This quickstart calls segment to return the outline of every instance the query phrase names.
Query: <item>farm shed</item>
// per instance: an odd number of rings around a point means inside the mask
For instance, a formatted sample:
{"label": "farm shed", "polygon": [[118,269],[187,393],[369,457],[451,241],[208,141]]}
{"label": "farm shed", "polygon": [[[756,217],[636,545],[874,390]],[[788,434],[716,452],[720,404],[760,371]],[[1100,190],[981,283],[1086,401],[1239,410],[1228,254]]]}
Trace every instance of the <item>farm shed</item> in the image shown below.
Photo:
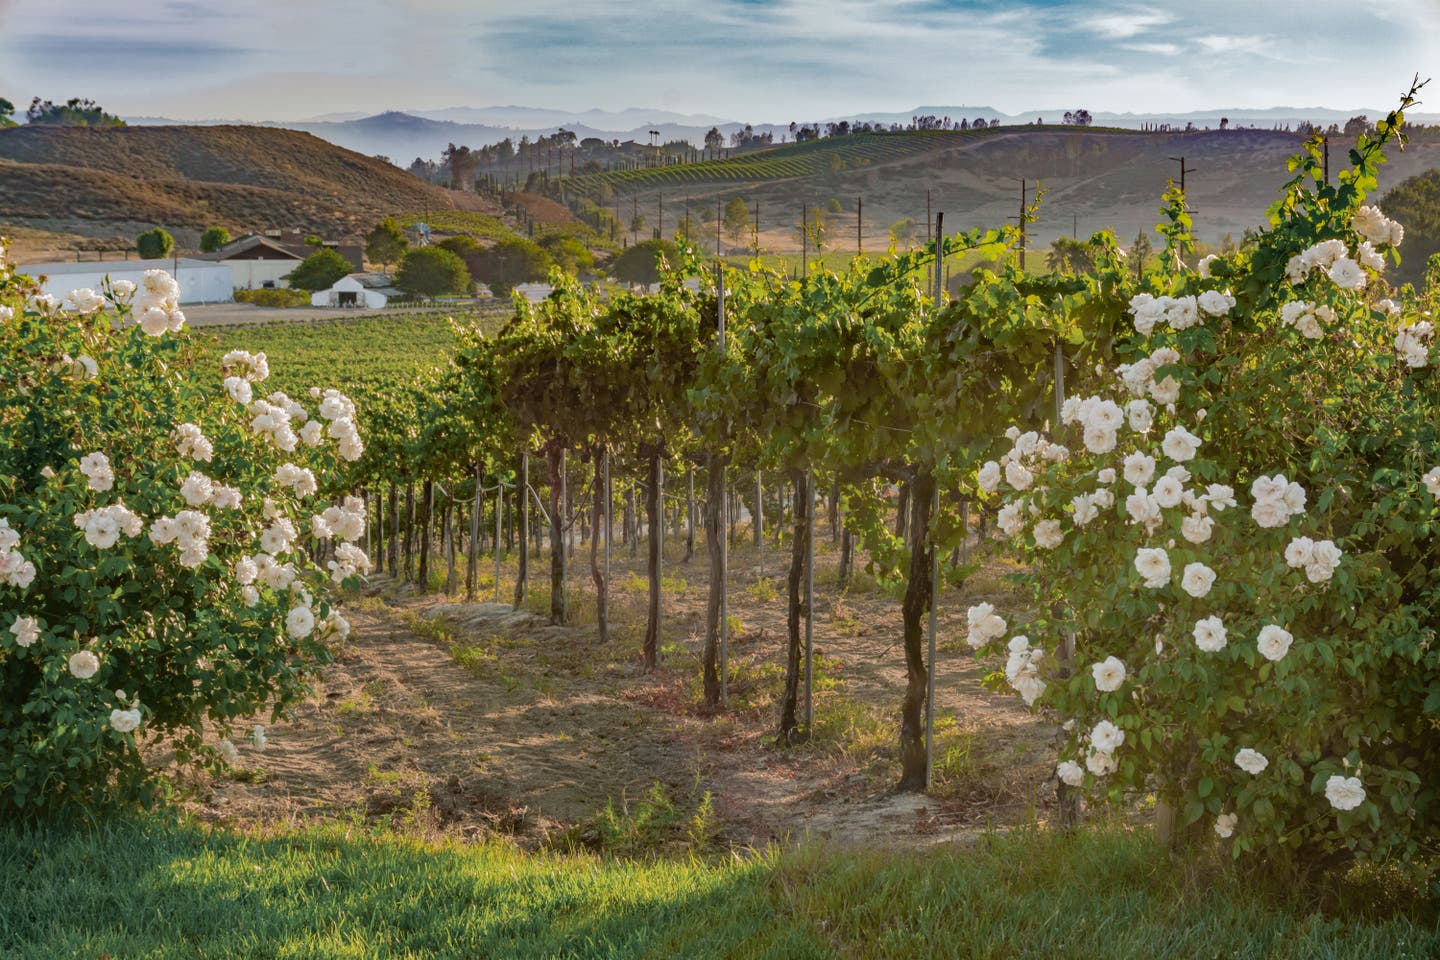
{"label": "farm shed", "polygon": [[328,290],[315,292],[310,299],[313,307],[349,307],[375,309],[384,308],[388,300],[386,294],[366,287],[357,276],[352,275],[340,279]]}

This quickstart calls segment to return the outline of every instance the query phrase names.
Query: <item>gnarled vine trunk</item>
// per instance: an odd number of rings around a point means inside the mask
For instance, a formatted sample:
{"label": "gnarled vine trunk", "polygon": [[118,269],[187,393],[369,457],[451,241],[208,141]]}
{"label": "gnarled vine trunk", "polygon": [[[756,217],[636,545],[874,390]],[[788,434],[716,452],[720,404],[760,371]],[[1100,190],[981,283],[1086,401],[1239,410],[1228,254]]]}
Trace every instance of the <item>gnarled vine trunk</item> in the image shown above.
{"label": "gnarled vine trunk", "polygon": [[564,624],[566,620],[566,553],[563,534],[564,520],[563,511],[566,500],[565,481],[565,448],[559,441],[552,441],[545,446],[550,486],[550,533],[549,538],[551,550],[551,623]]}
{"label": "gnarled vine trunk", "polygon": [[597,623],[599,642],[608,642],[608,585],[600,565],[599,549],[602,536],[608,541],[610,533],[609,515],[610,507],[604,480],[608,463],[608,448],[603,444],[596,444],[592,459],[594,468],[593,497],[594,520],[590,544],[591,575],[596,589]]}
{"label": "gnarled vine trunk", "polygon": [[657,445],[648,451],[650,481],[647,489],[646,506],[647,524],[649,596],[646,631],[643,650],[644,669],[654,671],[658,662],[658,650],[661,625],[661,571],[664,519],[662,514],[663,494],[663,449]]}
{"label": "gnarled vine trunk", "polygon": [[779,742],[785,744],[795,742],[798,732],[798,701],[802,670],[802,617],[809,613],[805,608],[803,592],[809,530],[810,491],[804,472],[797,474],[792,489],[794,494],[792,555],[787,578],[787,640],[785,685],[782,693]]}
{"label": "gnarled vine trunk", "polygon": [[706,630],[702,659],[704,694],[707,706],[717,707],[721,700],[721,685],[718,670],[718,649],[720,632],[722,595],[725,588],[725,535],[724,519],[727,494],[724,471],[729,457],[712,455],[708,457],[706,489],[703,515],[709,570],[709,586],[706,611]]}
{"label": "gnarled vine trunk", "polygon": [[518,610],[526,600],[528,584],[530,507],[528,485],[529,461],[527,452],[521,452],[518,457],[516,489],[519,530],[517,539],[519,548],[517,576],[513,599],[513,607]]}
{"label": "gnarled vine trunk", "polygon": [[924,621],[934,599],[934,584],[932,578],[933,545],[929,541],[929,523],[935,483],[932,475],[922,472],[909,485],[909,540],[911,547],[907,586],[902,605],[904,654],[906,664],[907,682],[902,707],[900,735],[901,777],[897,786],[900,791],[922,791],[926,789],[927,765],[925,746],[925,710],[929,675],[924,653]]}

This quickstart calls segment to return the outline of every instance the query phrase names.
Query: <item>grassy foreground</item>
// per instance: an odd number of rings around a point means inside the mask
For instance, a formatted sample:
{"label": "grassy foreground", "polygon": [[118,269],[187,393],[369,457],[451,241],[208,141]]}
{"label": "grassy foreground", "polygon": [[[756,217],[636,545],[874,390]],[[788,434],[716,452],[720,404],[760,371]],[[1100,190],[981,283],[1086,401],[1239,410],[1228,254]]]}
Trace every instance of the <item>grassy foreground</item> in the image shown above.
{"label": "grassy foreground", "polygon": [[4,828],[0,838],[0,955],[12,960],[180,958],[798,958],[861,957],[1130,958],[1422,958],[1440,955],[1440,929],[1412,920],[1371,921],[1334,917],[1245,891],[1228,873],[1202,864],[1176,864],[1156,852],[1146,836],[1106,829],[1065,838],[1034,830],[985,838],[975,846],[896,855],[802,848],[745,860],[632,862],[596,857],[525,853],[500,843],[474,846],[429,842],[335,825],[294,832],[238,833],[151,818],[87,828]]}

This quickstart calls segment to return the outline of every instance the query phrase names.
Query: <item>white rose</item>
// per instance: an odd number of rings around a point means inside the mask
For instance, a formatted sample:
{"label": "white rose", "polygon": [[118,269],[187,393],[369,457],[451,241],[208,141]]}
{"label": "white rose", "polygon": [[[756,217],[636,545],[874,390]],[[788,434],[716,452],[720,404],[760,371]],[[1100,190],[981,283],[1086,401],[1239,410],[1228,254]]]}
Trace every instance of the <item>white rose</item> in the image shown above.
{"label": "white rose", "polygon": [[1021,491],[1029,489],[1033,482],[1033,474],[1022,465],[1012,460],[1005,468],[1005,480],[1015,489]]}
{"label": "white rose", "polygon": [[1122,661],[1113,656],[1109,656],[1104,661],[1092,665],[1092,674],[1098,691],[1106,692],[1114,691],[1120,687],[1126,676],[1126,669]]}
{"label": "white rose", "polygon": [[1172,376],[1166,376],[1162,381],[1158,381],[1151,384],[1149,390],[1150,397],[1160,404],[1173,404],[1179,399],[1180,391],[1180,383]]}
{"label": "white rose", "polygon": [[1347,290],[1361,290],[1366,286],[1367,280],[1365,272],[1357,262],[1347,257],[1343,257],[1336,260],[1330,267],[1327,274],[1337,287]]}
{"label": "white rose", "polygon": [[1154,475],[1155,458],[1141,452],[1133,452],[1123,460],[1125,480],[1136,488],[1146,486]]}
{"label": "white rose", "polygon": [[1325,793],[1327,799],[1336,810],[1353,810],[1365,801],[1366,795],[1362,784],[1358,777],[1345,777],[1338,775],[1333,775],[1326,780]]}
{"label": "white rose", "polygon": [[1169,458],[1177,462],[1185,462],[1194,458],[1202,441],[1183,427],[1176,426],[1167,433],[1162,443],[1162,450]]}
{"label": "white rose", "polygon": [[1143,399],[1134,399],[1126,405],[1127,420],[1131,429],[1136,432],[1144,434],[1151,430],[1153,423],[1153,411],[1150,403]]}
{"label": "white rose", "polygon": [[1216,834],[1222,838],[1229,838],[1233,833],[1239,817],[1234,813],[1223,813],[1216,817],[1214,828]]}
{"label": "white rose", "polygon": [[302,639],[308,636],[314,628],[315,621],[313,613],[307,606],[297,606],[289,611],[286,621],[286,633],[294,639]]}
{"label": "white rose", "polygon": [[[997,489],[1001,478],[1001,470],[999,464],[994,461],[987,461],[977,473],[977,484],[982,491],[989,493]],[[302,438],[305,431],[302,430]]]}
{"label": "white rose", "polygon": [[192,471],[181,484],[180,491],[182,496],[191,507],[198,507],[207,504],[211,498],[213,490],[213,480],[198,472]]}
{"label": "white rose", "polygon": [[1196,598],[1201,598],[1207,595],[1216,580],[1216,575],[1214,571],[1203,563],[1193,562],[1186,565],[1183,571],[1181,586],[1186,593]]}
{"label": "white rose", "polygon": [[1328,581],[1340,564],[1342,553],[1331,540],[1323,540],[1315,543],[1312,551],[1310,560],[1305,567],[1307,577],[1313,584]]}
{"label": "white rose", "polygon": [[96,654],[88,650],[82,650],[70,656],[68,660],[68,668],[70,673],[77,678],[82,680],[91,678],[99,671],[100,661]]}
{"label": "white rose", "polygon": [[1220,258],[1215,254],[1211,254],[1202,258],[1197,265],[1197,271],[1200,277],[1207,279],[1211,278],[1211,264]]}
{"label": "white rose", "polygon": [[114,475],[109,461],[105,454],[97,451],[87,455],[79,461],[79,468],[82,474],[88,478],[88,488],[97,492],[104,492],[113,488]]}
{"label": "white rose", "polygon": [[1440,498],[1440,466],[1436,466],[1422,477],[1422,481],[1432,497]]}
{"label": "white rose", "polygon": [[1073,522],[1078,527],[1084,527],[1094,520],[1098,515],[1098,510],[1095,502],[1090,496],[1082,494],[1072,498],[1073,516]]}
{"label": "white rose", "polygon": [[987,602],[969,607],[967,614],[969,630],[967,641],[973,647],[977,648],[1005,634],[1007,627],[1005,621],[996,613],[993,605]]}
{"label": "white rose", "polygon": [[1237,505],[1233,490],[1230,486],[1222,484],[1209,484],[1205,496],[1206,501],[1218,512],[1222,512],[1226,509]]}
{"label": "white rose", "polygon": [[1094,749],[1103,753],[1112,753],[1125,743],[1125,732],[1110,721],[1102,720],[1092,729],[1090,739]]}
{"label": "white rose", "polygon": [[[1112,468],[1104,468],[1099,471],[1097,475],[1097,481],[1101,484],[1109,485],[1114,483],[1117,477],[1116,471]],[[1437,468],[1437,472],[1440,472],[1440,468]]]}
{"label": "white rose", "polygon": [[1039,522],[1035,525],[1033,533],[1036,546],[1042,549],[1055,549],[1062,543],[1064,535],[1059,520],[1050,519]]}
{"label": "white rose", "polygon": [[1181,533],[1184,538],[1191,543],[1200,544],[1208,541],[1212,534],[1214,522],[1212,517],[1197,513],[1186,517],[1182,523]]}
{"label": "white rose", "polygon": [[253,393],[250,382],[240,377],[233,376],[225,378],[223,385],[230,398],[237,403],[248,404],[252,401]]}
{"label": "white rose", "polygon": [[1263,528],[1275,528],[1283,526],[1287,523],[1291,515],[1289,510],[1283,500],[1262,500],[1255,503],[1252,508],[1251,515],[1256,524]]}
{"label": "white rose", "polygon": [[141,714],[139,708],[133,708],[128,710],[112,709],[109,720],[110,725],[113,729],[122,734],[133,733],[141,724]]}
{"label": "white rose", "polygon": [[1057,777],[1068,786],[1079,787],[1084,783],[1084,770],[1080,765],[1073,761],[1066,760],[1058,764],[1056,770]]}
{"label": "white rose", "polygon": [[1226,293],[1211,290],[1203,293],[1199,296],[1197,303],[1200,309],[1214,316],[1222,316],[1235,306],[1235,298]]}
{"label": "white rose", "polygon": [[1227,646],[1227,631],[1221,619],[1216,616],[1211,616],[1198,621],[1195,625],[1193,634],[1197,647],[1204,652],[1217,652]]}
{"label": "white rose", "polygon": [[1272,661],[1279,661],[1286,655],[1293,641],[1293,636],[1287,631],[1278,625],[1270,624],[1262,628],[1257,639],[1257,648],[1261,655]]}
{"label": "white rose", "polygon": [[1253,775],[1258,775],[1265,770],[1268,765],[1268,759],[1262,754],[1251,748],[1242,748],[1235,756],[1234,761],[1240,768]]}
{"label": "white rose", "polygon": [[255,724],[252,728],[250,739],[255,748],[260,751],[264,751],[267,746],[267,740],[265,728],[262,724]]}
{"label": "white rose", "polygon": [[1152,495],[1161,508],[1175,508],[1181,501],[1185,492],[1182,482],[1176,478],[1167,474],[1156,481],[1152,491]]}
{"label": "white rose", "polygon": [[40,637],[40,631],[38,619],[32,616],[17,617],[8,630],[14,635],[16,644],[21,647],[28,647],[34,644]]}
{"label": "white rose", "polygon": [[1144,579],[1144,585],[1148,588],[1159,588],[1167,585],[1171,576],[1171,565],[1166,551],[1161,548],[1140,548],[1137,552],[1134,563],[1136,569]]}
{"label": "white rose", "polygon": [[1094,749],[1087,754],[1086,761],[1086,766],[1096,777],[1102,777],[1114,772],[1119,767],[1113,753]]}
{"label": "white rose", "polygon": [[239,759],[239,754],[237,749],[233,743],[227,739],[221,739],[217,745],[217,751],[225,763],[232,766],[238,763]]}
{"label": "white rose", "polygon": [[1103,454],[1111,452],[1115,447],[1118,435],[1118,430],[1088,425],[1084,431],[1083,438],[1084,445],[1089,452],[1097,454]]}
{"label": "white rose", "polygon": [[1142,487],[1126,498],[1125,505],[1126,512],[1133,522],[1146,525],[1147,529],[1153,525],[1158,523],[1161,518],[1161,513],[1158,501],[1148,493],[1146,488]]}

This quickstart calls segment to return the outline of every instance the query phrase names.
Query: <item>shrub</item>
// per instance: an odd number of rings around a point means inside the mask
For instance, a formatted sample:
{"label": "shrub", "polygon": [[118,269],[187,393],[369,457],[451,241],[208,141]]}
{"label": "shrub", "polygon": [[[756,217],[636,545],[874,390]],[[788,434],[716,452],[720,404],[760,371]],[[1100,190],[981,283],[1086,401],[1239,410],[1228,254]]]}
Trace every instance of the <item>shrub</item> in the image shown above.
{"label": "shrub", "polygon": [[[158,774],[142,758],[141,739],[168,744],[178,765],[219,765],[236,755],[228,736],[236,721],[267,708],[276,712],[302,697],[310,668],[327,657],[323,640],[344,636],[349,629],[327,597],[327,586],[366,572],[370,563],[354,544],[366,528],[363,503],[353,498],[324,510],[318,483],[364,450],[353,425],[354,405],[334,391],[312,391],[313,408],[275,392],[263,401],[250,396],[269,373],[266,357],[233,350],[216,369],[196,369],[170,275],[149,270],[140,289],[122,280],[100,294],[80,289],[58,304],[0,262],[0,557],[0,810],[37,811],[155,801]],[[334,559],[324,571],[296,547],[311,535],[335,539]]]}
{"label": "shrub", "polygon": [[473,275],[476,280],[488,284],[496,294],[505,293],[518,284],[546,279],[553,262],[549,254],[537,244],[525,238],[511,237],[499,241],[488,249],[481,251],[476,260]]}
{"label": "shrub", "polygon": [[[1009,635],[1006,677],[1024,695],[1073,718],[1060,778],[1096,793],[1155,792],[1189,823],[1232,838],[1233,852],[1313,863],[1336,857],[1414,857],[1436,841],[1440,784],[1431,772],[1440,744],[1440,644],[1440,396],[1431,319],[1440,302],[1436,288],[1401,306],[1386,298],[1381,274],[1400,230],[1363,201],[1379,160],[1379,140],[1362,139],[1338,188],[1322,184],[1318,142],[1309,143],[1269,229],[1196,272],[1174,265],[1127,290],[1123,266],[1097,279],[1128,301],[1136,337],[1120,351],[1129,360],[1066,401],[1054,444],[1012,429],[1012,449],[980,470],[980,486],[1005,491],[999,526],[1026,546],[1032,617],[1010,628],[985,606],[972,609],[972,643],[997,645]],[[1171,266],[1186,239],[1183,197],[1171,193]],[[1054,670],[1068,636],[1075,642],[1074,676]]]}
{"label": "shrub", "polygon": [[137,252],[142,259],[160,259],[170,256],[174,249],[174,238],[162,228],[157,227],[137,235],[136,246]]}
{"label": "shrub", "polygon": [[678,263],[678,249],[673,242],[662,240],[647,240],[632,246],[615,258],[610,267],[610,273],[617,279],[628,284],[649,285],[659,282],[661,258],[673,265]]}
{"label": "shrub", "polygon": [[306,291],[292,288],[259,288],[255,289],[238,289],[234,291],[235,302],[245,302],[268,308],[286,308],[310,305],[310,298]]}

